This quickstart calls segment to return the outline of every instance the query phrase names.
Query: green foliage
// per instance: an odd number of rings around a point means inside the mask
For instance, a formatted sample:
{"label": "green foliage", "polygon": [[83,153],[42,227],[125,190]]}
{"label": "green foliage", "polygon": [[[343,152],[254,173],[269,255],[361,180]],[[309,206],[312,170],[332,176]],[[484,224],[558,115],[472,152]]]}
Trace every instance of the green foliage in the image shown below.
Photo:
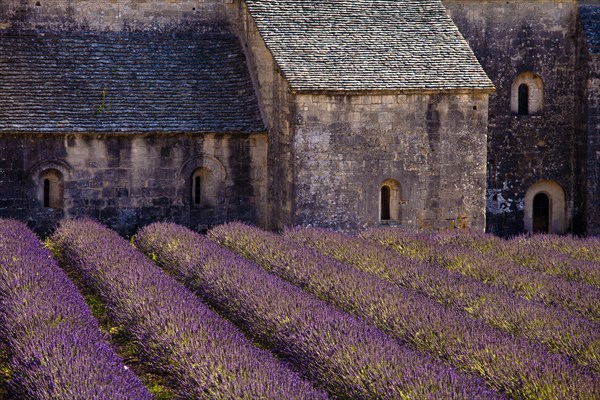
{"label": "green foliage", "polygon": [[61,252],[59,246],[57,246],[48,236],[43,242],[44,247],[48,249],[52,254],[56,260],[60,261],[62,258]]}
{"label": "green foliage", "polygon": [[12,372],[9,366],[9,352],[7,347],[5,343],[0,342],[0,399],[6,399],[8,396],[7,385],[12,376]]}
{"label": "green foliage", "polygon": [[110,106],[106,104],[107,91],[106,87],[102,89],[101,94],[101,98],[100,103],[96,108],[94,112],[94,116],[97,116],[106,112],[110,112]]}
{"label": "green foliage", "polygon": [[146,384],[151,393],[155,396],[155,400],[166,400],[175,399],[176,397],[173,391],[168,388],[161,382],[154,381],[152,382],[147,382]]}

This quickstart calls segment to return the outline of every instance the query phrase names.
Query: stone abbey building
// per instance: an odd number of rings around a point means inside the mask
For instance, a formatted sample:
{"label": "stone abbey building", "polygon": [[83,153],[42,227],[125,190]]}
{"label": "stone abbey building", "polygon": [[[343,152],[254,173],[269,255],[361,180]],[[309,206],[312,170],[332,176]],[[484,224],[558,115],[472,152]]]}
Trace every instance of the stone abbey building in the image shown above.
{"label": "stone abbey building", "polygon": [[35,0],[0,0],[0,216],[22,219],[39,232],[49,231],[61,219],[89,215],[126,234],[151,221],[170,220],[201,230],[224,221],[243,220],[271,229],[294,225],[314,225],[343,229],[357,229],[385,224],[415,229],[471,228],[506,235],[535,231],[600,235],[600,3],[596,1],[552,0]]}

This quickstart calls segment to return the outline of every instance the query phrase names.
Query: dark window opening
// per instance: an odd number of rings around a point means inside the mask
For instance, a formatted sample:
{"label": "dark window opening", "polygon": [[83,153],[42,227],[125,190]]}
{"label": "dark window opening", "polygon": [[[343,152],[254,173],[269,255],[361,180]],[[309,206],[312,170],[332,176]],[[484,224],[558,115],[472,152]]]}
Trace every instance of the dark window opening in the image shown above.
{"label": "dark window opening", "polygon": [[538,193],[533,200],[533,233],[549,233],[550,211],[550,200],[548,196],[543,193]]}
{"label": "dark window opening", "polygon": [[50,208],[59,209],[63,207],[64,187],[63,177],[61,172],[55,169],[47,169],[40,174],[39,181],[40,182],[38,192],[39,199],[44,208]]}
{"label": "dark window opening", "polygon": [[50,179],[47,178],[43,180],[43,203],[45,208],[49,208],[50,206]]}
{"label": "dark window opening", "polygon": [[518,88],[518,115],[529,115],[529,88],[527,84],[521,84]]}
{"label": "dark window opening", "polygon": [[383,186],[381,189],[381,217],[380,215],[381,220],[389,220],[391,219],[390,210],[390,202],[391,198],[390,187],[388,186]]}
{"label": "dark window opening", "polygon": [[201,204],[201,180],[200,176],[196,176],[194,179],[194,203],[198,205]]}

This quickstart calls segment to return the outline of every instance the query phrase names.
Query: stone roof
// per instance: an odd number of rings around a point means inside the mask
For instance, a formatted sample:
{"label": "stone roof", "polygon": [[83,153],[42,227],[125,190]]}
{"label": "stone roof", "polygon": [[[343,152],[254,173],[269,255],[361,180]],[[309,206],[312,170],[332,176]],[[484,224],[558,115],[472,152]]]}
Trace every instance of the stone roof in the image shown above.
{"label": "stone roof", "polygon": [[589,50],[591,54],[600,54],[600,5],[580,5],[579,10],[580,16],[583,23],[584,30],[586,37]]}
{"label": "stone roof", "polygon": [[0,30],[0,132],[94,133],[195,132],[265,132],[265,127],[261,119],[257,101],[239,40],[231,34],[189,33],[174,33],[164,34],[133,32],[49,32]]}
{"label": "stone roof", "polygon": [[293,91],[376,91],[482,89],[490,90],[494,87],[466,42],[447,14],[440,0],[247,0],[248,9],[255,20],[261,34]]}

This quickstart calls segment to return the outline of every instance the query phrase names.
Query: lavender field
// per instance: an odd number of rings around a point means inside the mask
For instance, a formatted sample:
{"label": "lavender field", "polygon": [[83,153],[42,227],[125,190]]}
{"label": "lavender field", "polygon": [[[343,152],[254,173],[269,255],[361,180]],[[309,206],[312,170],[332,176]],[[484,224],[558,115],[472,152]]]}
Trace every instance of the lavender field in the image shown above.
{"label": "lavender field", "polygon": [[172,223],[157,223],[144,227],[129,241],[91,219],[66,221],[43,243],[20,222],[0,219],[0,398],[105,399],[328,399],[600,399],[600,240],[545,235],[524,236],[506,240],[480,233],[446,232],[431,235],[391,228],[373,229],[351,235],[315,228],[293,228],[277,234],[236,222],[219,226],[202,235]]}

